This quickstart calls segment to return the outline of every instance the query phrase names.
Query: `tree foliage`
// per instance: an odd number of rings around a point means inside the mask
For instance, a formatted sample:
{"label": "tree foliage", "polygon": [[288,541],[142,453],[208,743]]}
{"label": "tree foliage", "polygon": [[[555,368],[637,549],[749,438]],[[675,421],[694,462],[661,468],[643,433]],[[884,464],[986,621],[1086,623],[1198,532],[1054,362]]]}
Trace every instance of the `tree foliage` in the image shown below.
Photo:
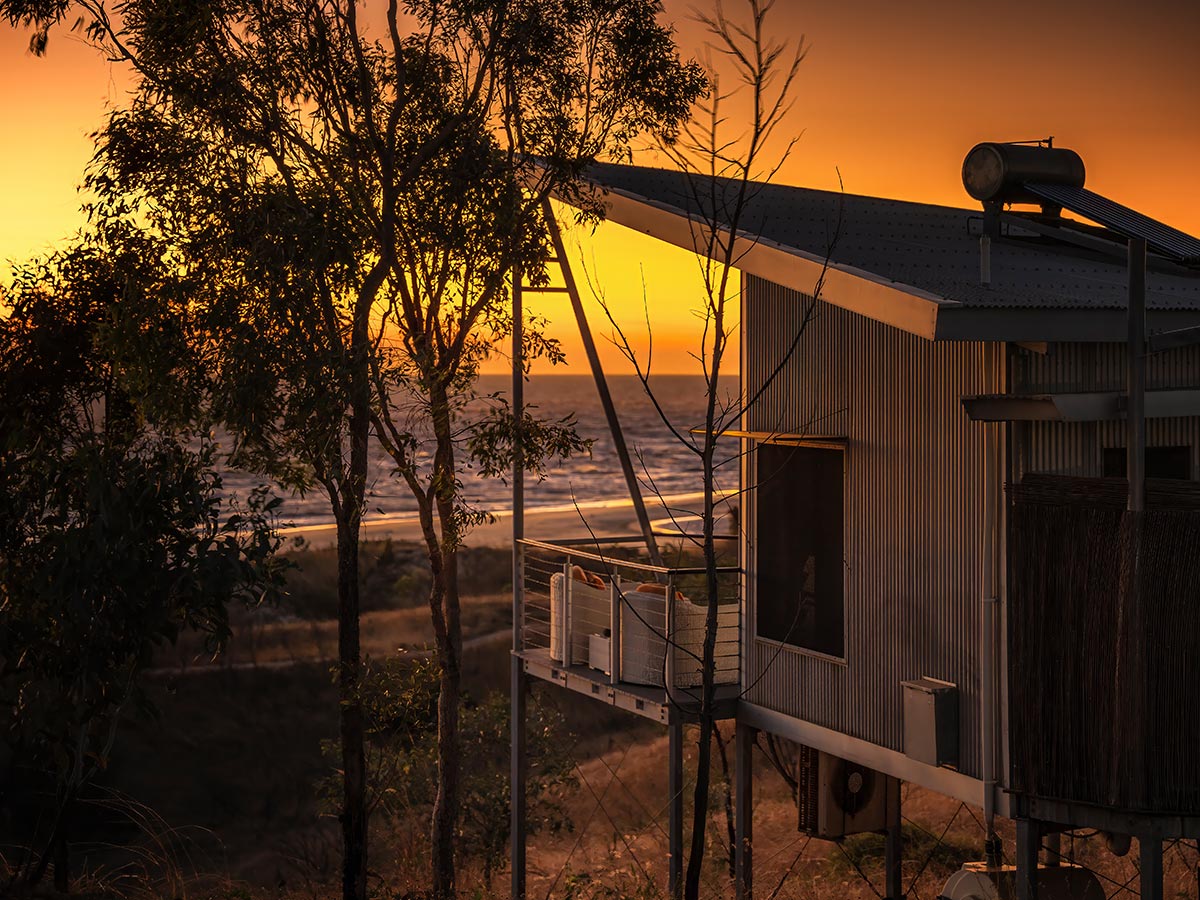
{"label": "tree foliage", "polygon": [[[362,694],[368,740],[369,801],[374,818],[399,825],[430,814],[436,794],[439,673],[434,662],[393,659],[372,663],[363,681]],[[509,703],[504,694],[492,693],[480,700],[465,695],[461,717],[463,772],[462,811],[456,834],[460,856],[478,862],[485,882],[506,865],[510,822],[510,789],[508,759],[496,750],[506,744],[509,734]],[[529,767],[527,786],[527,825],[529,833],[573,831],[574,825],[563,802],[567,792],[576,786],[575,764],[567,750],[573,741],[562,716],[550,708],[533,703],[528,727]],[[337,786],[327,781],[321,788],[327,811],[336,811]],[[334,747],[326,746],[326,755],[335,756]]]}
{"label": "tree foliage", "polygon": [[[94,214],[103,221],[135,222],[164,244],[191,291],[169,298],[205,362],[206,407],[236,435],[239,462],[326,492],[339,530],[339,643],[347,899],[365,896],[366,825],[358,625],[358,541],[366,494],[369,442],[378,439],[417,504],[432,580],[429,602],[440,666],[438,795],[433,810],[433,889],[440,898],[454,894],[453,838],[458,810],[458,731],[461,636],[456,555],[464,534],[487,515],[464,502],[460,479],[470,465],[492,473],[508,458],[535,468],[546,455],[578,451],[570,422],[532,424],[521,409],[507,434],[494,417],[470,418],[480,364],[512,335],[511,273],[545,283],[547,198],[557,193],[596,217],[601,207],[578,178],[597,157],[628,157],[635,140],[650,131],[670,141],[706,84],[698,66],[680,61],[657,0],[391,0],[371,32],[355,0],[130,0],[119,7],[119,21],[101,0],[0,0],[0,14],[46,27],[78,9],[89,35],[137,70],[139,89],[105,129],[89,182],[100,199]],[[562,358],[556,343],[531,319],[522,330],[526,358]]]}
{"label": "tree foliage", "polygon": [[[11,307],[0,328],[0,491],[6,499],[0,510],[0,738],[8,764],[0,790],[11,799],[17,788],[43,785],[49,792],[44,826],[31,842],[64,846],[70,806],[90,779],[105,766],[122,716],[128,708],[149,709],[138,678],[161,645],[173,643],[184,629],[201,632],[215,651],[229,635],[229,603],[255,605],[269,598],[278,585],[273,526],[277,501],[260,489],[244,499],[240,509],[223,495],[214,467],[216,446],[208,436],[175,430],[168,410],[140,406],[135,389],[146,358],[175,353],[174,328],[170,321],[126,318],[146,288],[162,283],[162,273],[144,244],[122,248],[87,239],[46,262],[20,270],[7,300]],[[27,858],[18,875],[36,882],[47,867],[45,848]],[[125,360],[117,348],[126,329],[140,334],[141,360]]]}

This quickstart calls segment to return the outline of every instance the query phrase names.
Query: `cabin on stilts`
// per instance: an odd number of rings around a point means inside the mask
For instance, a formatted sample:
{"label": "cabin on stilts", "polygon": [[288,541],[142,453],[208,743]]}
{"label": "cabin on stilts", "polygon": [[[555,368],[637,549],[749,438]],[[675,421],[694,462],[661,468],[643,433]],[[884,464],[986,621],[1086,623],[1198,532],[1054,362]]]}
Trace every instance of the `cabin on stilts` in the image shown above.
{"label": "cabin on stilts", "polygon": [[[964,187],[978,206],[953,208],[765,184],[756,185],[739,232],[742,395],[762,394],[741,421],[743,507],[736,565],[724,569],[717,639],[718,717],[736,722],[737,893],[749,897],[753,875],[752,748],[760,730],[803,745],[798,826],[823,838],[875,830],[886,834],[886,897],[901,898],[900,782],[912,783],[981,808],[990,836],[979,860],[950,877],[943,898],[1100,898],[1107,894],[1088,870],[1041,860],[1065,831],[1097,828],[1117,851],[1139,841],[1141,897],[1161,899],[1163,840],[1200,837],[1200,705],[1194,666],[1200,643],[1200,241],[1085,189],[1083,163],[1074,152],[1048,145],[982,143],[969,152],[963,166]],[[642,525],[640,559],[599,551],[629,537],[553,543],[524,540],[520,475],[515,476],[513,643],[513,897],[525,896],[524,705],[529,679],[545,681],[663,723],[669,732],[670,891],[679,891],[682,838],[682,725],[695,714],[696,647],[703,636],[703,610],[688,598],[696,571],[663,565],[569,269],[566,284]],[[724,184],[650,168],[598,164],[589,172],[611,220],[689,250],[711,210],[696,209],[697,197],[719,197]],[[1016,822],[1016,865],[1003,865],[992,829],[998,816]],[[567,266],[560,235],[552,228],[557,260]]]}

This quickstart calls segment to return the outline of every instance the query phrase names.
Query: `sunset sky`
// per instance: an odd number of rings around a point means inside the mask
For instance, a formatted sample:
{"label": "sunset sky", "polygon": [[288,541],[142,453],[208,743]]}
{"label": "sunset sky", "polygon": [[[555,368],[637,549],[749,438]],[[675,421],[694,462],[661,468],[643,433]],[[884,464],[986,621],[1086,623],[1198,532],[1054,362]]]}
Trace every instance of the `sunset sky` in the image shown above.
{"label": "sunset sky", "polygon": [[[962,156],[976,141],[1033,139],[1053,134],[1057,144],[1078,150],[1087,165],[1089,187],[1193,234],[1200,233],[1200,119],[1195,97],[1200,81],[1200,2],[1149,0],[1136,4],[1077,0],[1011,0],[1005,4],[940,0],[840,0],[834,4],[779,0],[771,18],[777,37],[795,42],[803,35],[811,51],[801,70],[789,132],[803,135],[777,182],[836,190],[839,169],[847,192],[962,206],[972,205],[960,182]],[[46,58],[27,53],[28,34],[0,27],[0,260],[18,260],[52,247],[79,225],[77,185],[92,148],[87,134],[100,126],[106,106],[122,103],[128,81],[123,68],[108,63],[63,29],[54,34]],[[698,266],[689,255],[611,225],[593,235],[570,235],[611,302],[636,326],[641,318],[643,284],[653,312],[658,371],[692,371],[686,351],[695,345],[692,310],[699,294]],[[677,24],[681,49],[688,55],[700,55],[705,35],[687,16],[700,3],[667,1],[667,17]],[[576,349],[564,299],[542,300],[539,311],[555,320],[577,370],[583,356]],[[741,10],[737,0],[725,0],[731,16]],[[596,331],[606,331],[596,312]],[[607,360],[619,371],[610,347]]]}

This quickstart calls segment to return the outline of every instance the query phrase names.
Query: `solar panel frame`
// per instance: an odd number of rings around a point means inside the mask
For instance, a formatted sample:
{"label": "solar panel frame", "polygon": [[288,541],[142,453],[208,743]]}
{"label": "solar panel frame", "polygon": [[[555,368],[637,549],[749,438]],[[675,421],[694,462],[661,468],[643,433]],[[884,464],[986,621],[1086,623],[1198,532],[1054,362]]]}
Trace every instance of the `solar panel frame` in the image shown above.
{"label": "solar panel frame", "polygon": [[1061,185],[1027,183],[1024,188],[1031,193],[1100,224],[1127,237],[1144,238],[1155,251],[1188,265],[1200,265],[1200,240],[1087,189]]}

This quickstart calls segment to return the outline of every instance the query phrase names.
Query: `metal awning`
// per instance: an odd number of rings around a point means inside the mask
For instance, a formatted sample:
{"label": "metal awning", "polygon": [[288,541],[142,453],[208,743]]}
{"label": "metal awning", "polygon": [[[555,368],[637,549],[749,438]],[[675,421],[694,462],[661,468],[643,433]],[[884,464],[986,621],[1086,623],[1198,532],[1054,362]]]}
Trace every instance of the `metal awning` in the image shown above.
{"label": "metal awning", "polygon": [[[964,397],[962,401],[969,418],[975,421],[992,422],[1033,421],[1087,422],[1124,419],[1128,396],[1123,392],[1107,392],[977,395]],[[1145,414],[1147,418],[1200,416],[1200,388],[1147,391],[1145,395]]]}

